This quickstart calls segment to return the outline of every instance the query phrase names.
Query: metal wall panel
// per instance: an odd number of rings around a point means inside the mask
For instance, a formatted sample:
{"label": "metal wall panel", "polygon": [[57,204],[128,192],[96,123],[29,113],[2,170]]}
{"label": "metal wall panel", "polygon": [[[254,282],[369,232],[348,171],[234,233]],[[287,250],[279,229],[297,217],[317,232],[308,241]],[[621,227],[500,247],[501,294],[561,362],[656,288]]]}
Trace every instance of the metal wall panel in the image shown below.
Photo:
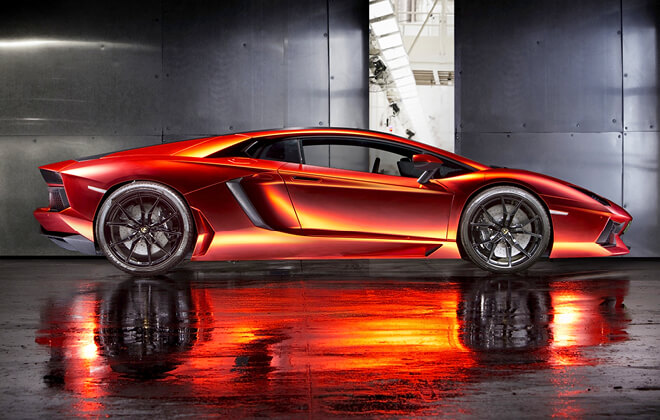
{"label": "metal wall panel", "polygon": [[364,28],[368,21],[368,1],[329,0],[329,46],[330,56],[329,60],[330,78],[330,125],[337,127],[368,128],[369,112],[368,107],[355,107],[368,97],[368,33]]}
{"label": "metal wall panel", "polygon": [[658,61],[659,57],[658,48],[658,34],[660,19],[660,3],[656,0],[627,0],[622,2],[623,38],[623,50],[624,126],[626,131],[658,131],[659,103],[659,87]]}
{"label": "metal wall panel", "polygon": [[[65,253],[38,235],[38,226],[31,214],[34,208],[47,204],[46,188],[37,169],[39,165],[73,157],[181,139],[202,137],[235,131],[292,126],[328,126],[331,102],[338,104],[335,114],[340,125],[367,126],[366,62],[367,4],[348,0],[309,0],[190,2],[172,0],[120,1],[101,3],[65,0],[38,4],[20,2],[4,7],[0,16],[0,154],[3,183],[0,189],[0,255],[60,255]],[[334,57],[337,85],[330,86],[330,57]],[[333,31],[328,30],[329,16],[333,16]],[[332,48],[351,48],[350,52],[332,51]]]}
{"label": "metal wall panel", "polygon": [[624,236],[625,243],[631,246],[631,256],[644,257],[660,257],[660,249],[657,238],[660,237],[660,132],[633,132],[624,134],[624,192],[623,200],[624,206],[634,217],[633,223]]}
{"label": "metal wall panel", "polygon": [[164,86],[164,133],[185,136],[196,133],[212,134],[289,126],[312,126],[327,124],[328,114],[328,51],[327,36],[327,2],[319,0],[302,2],[272,1],[267,2],[238,0],[219,2],[168,2],[164,3],[163,58],[164,75],[167,82]]}
{"label": "metal wall panel", "polygon": [[157,144],[161,142],[159,136],[0,136],[0,177],[1,181],[0,186],[0,255],[81,255],[76,253],[63,250],[40,235],[39,225],[32,215],[35,208],[48,206],[48,191],[37,166],[55,162],[128,148]]}
{"label": "metal wall panel", "polygon": [[470,0],[457,3],[457,52],[460,56],[457,78],[458,90],[457,128],[463,132],[602,132],[621,131],[622,111],[621,97],[622,81],[621,75],[620,0],[548,0],[544,1],[510,0],[505,2],[486,0]]}
{"label": "metal wall panel", "polygon": [[[285,50],[286,70],[285,79],[281,82],[285,86],[286,114],[283,121],[276,126],[295,127],[329,126],[329,95],[328,72],[329,61],[328,28],[328,6],[327,1],[312,0],[303,2],[292,1],[286,2],[286,9],[279,12],[286,16],[286,36],[284,40]],[[359,78],[352,81],[355,88],[359,87]],[[369,109],[367,103],[364,109]]]}
{"label": "metal wall panel", "polygon": [[0,135],[105,135],[160,134],[160,122],[161,102],[158,97],[161,71],[160,2],[151,0],[138,2],[111,2],[100,5],[94,2],[74,2],[60,1],[35,4],[31,2],[13,2],[10,6],[4,5],[0,17]]}
{"label": "metal wall panel", "polygon": [[468,156],[485,162],[529,169],[550,174],[584,186],[623,204],[633,216],[634,221],[624,240],[632,247],[630,256],[660,256],[660,244],[655,239],[660,233],[659,165],[660,135],[658,131],[658,27],[660,23],[660,3],[655,0],[559,1],[550,0],[530,2],[514,0],[505,2],[463,1],[457,4],[456,29],[457,70],[456,97],[457,149]]}
{"label": "metal wall panel", "polygon": [[622,142],[620,133],[514,133],[510,134],[498,133],[462,133],[460,136],[461,154],[486,164],[529,170],[556,177],[589,189],[618,203],[622,203]]}

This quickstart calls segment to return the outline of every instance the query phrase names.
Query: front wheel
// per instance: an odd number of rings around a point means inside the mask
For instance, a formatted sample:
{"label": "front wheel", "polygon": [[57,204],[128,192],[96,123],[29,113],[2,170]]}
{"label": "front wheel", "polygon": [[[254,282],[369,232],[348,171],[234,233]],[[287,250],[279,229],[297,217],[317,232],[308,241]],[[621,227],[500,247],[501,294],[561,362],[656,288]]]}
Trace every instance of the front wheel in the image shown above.
{"label": "front wheel", "polygon": [[137,276],[151,276],[165,273],[181,262],[193,245],[193,220],[187,205],[175,191],[161,184],[140,181],[121,186],[107,198],[100,208],[95,227],[97,243],[109,261],[122,270]]}
{"label": "front wheel", "polygon": [[461,244],[464,251],[472,262],[481,268],[498,273],[511,273],[523,270],[532,265],[545,252],[551,237],[551,224],[545,209],[538,199],[525,190],[510,186],[500,186],[485,190],[472,199],[465,209],[459,227]]}

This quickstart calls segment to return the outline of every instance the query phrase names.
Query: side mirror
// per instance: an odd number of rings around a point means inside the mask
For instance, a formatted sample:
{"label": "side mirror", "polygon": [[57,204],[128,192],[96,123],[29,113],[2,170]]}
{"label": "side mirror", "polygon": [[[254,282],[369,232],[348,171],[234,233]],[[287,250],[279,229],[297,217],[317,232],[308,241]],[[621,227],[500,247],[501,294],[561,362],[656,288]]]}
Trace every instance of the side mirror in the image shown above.
{"label": "side mirror", "polygon": [[414,163],[416,168],[419,165],[426,163],[433,163],[442,164],[443,162],[442,160],[434,156],[427,154],[416,154],[412,156],[412,160]]}
{"label": "side mirror", "polygon": [[442,160],[434,156],[426,154],[417,154],[412,157],[415,169],[422,170],[424,171],[416,181],[420,184],[426,184],[432,179],[443,164]]}

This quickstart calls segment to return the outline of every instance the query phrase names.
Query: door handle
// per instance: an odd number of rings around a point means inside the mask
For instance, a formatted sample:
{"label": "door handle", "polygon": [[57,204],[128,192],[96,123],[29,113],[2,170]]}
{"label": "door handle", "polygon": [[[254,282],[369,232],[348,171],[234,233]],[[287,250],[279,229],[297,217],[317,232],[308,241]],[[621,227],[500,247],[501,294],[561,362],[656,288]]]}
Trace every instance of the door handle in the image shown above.
{"label": "door handle", "polygon": [[291,177],[295,180],[306,181],[315,182],[319,182],[322,180],[319,178],[305,176],[301,176],[295,175]]}

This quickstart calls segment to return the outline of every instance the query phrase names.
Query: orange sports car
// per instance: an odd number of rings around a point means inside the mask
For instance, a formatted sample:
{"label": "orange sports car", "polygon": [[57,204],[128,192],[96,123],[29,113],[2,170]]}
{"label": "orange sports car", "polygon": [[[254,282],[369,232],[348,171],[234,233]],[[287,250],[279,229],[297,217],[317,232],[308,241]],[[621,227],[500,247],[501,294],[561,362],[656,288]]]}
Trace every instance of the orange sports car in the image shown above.
{"label": "orange sports car", "polygon": [[327,128],[260,131],[169,143],[46,165],[39,168],[49,189],[50,205],[33,212],[45,235],[63,248],[105,256],[117,267],[135,275],[162,275],[187,258],[194,260],[247,260],[365,258],[466,258],[487,271],[509,273],[526,269],[546,252],[552,258],[622,255],[630,252],[620,238],[632,219],[626,211],[614,203],[587,190],[554,178],[523,170],[490,167],[428,145],[384,133],[350,129]]}

